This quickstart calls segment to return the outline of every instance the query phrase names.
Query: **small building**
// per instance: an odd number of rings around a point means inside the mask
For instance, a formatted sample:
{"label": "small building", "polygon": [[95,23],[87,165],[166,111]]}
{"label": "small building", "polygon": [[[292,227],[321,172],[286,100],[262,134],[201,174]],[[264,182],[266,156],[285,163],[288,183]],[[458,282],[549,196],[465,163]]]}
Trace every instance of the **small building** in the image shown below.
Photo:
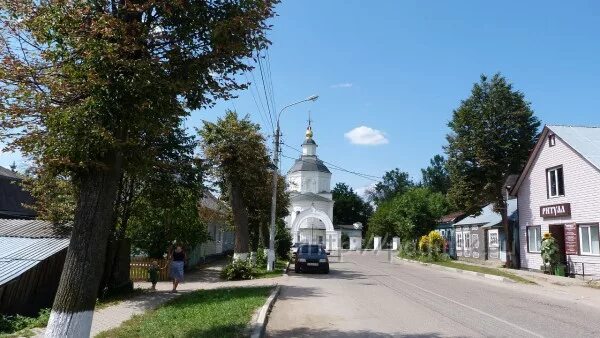
{"label": "small building", "polygon": [[[481,209],[480,213],[471,215],[454,224],[456,242],[456,255],[458,259],[467,260],[473,259],[480,261],[488,261],[506,262],[506,235],[503,228],[501,215],[494,210],[493,204],[489,204]],[[517,199],[511,199],[507,201],[509,221],[509,226],[513,227],[513,232],[518,231]]]}
{"label": "small building", "polygon": [[28,220],[0,219],[0,314],[37,315],[40,309],[50,307],[55,297],[63,267],[69,242],[71,225],[58,226],[46,221]]}
{"label": "small building", "polygon": [[363,225],[359,222],[349,225],[334,225],[334,229],[341,233],[341,241],[343,249],[356,250],[360,250],[362,247],[362,231]]}
{"label": "small building", "polygon": [[600,235],[599,231],[600,215],[600,127],[581,127],[549,125],[544,128],[536,145],[532,152],[526,165],[515,185],[512,189],[511,194],[518,197],[521,249],[521,267],[530,270],[540,270],[543,264],[540,251],[541,247],[541,239],[544,233],[550,233],[558,243],[561,261],[566,264],[569,274],[600,277]]}
{"label": "small building", "polygon": [[441,217],[438,221],[436,225],[435,230],[444,238],[445,242],[444,252],[448,254],[451,258],[456,258],[456,241],[454,224],[463,219],[466,215],[462,212],[454,212]]}
{"label": "small building", "polygon": [[233,230],[228,227],[227,222],[227,215],[228,211],[226,205],[209,191],[205,190],[202,198],[199,203],[199,210],[201,218],[206,222],[207,230],[209,238],[206,242],[198,244],[188,255],[189,260],[188,262],[189,266],[194,266],[212,256],[216,256],[228,252],[233,251],[235,236]]}
{"label": "small building", "polygon": [[32,205],[34,200],[30,193],[24,190],[20,185],[22,178],[18,173],[0,166],[0,219],[31,219],[35,218],[36,214],[33,210],[26,207],[23,205]]}

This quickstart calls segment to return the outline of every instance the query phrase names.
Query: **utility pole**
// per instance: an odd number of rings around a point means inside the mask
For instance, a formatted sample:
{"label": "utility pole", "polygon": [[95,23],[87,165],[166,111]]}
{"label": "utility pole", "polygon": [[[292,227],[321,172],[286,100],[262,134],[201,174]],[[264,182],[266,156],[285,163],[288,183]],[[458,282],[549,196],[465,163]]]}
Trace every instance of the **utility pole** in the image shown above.
{"label": "utility pole", "polygon": [[280,118],[283,111],[288,108],[297,104],[309,101],[314,101],[318,99],[318,95],[314,95],[305,99],[288,105],[282,108],[277,116],[275,133],[274,138],[274,147],[273,160],[274,166],[272,188],[271,225],[270,223],[269,240],[269,250],[267,258],[267,271],[271,271],[274,269],[275,257],[274,245],[275,243],[276,215],[277,191],[279,175],[279,167],[280,137]]}

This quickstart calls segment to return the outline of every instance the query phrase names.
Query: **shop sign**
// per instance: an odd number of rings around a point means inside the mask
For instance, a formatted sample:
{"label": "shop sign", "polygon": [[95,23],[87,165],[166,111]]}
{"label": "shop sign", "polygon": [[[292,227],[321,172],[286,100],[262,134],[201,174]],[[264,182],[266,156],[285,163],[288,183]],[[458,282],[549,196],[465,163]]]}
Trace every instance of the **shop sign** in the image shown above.
{"label": "shop sign", "polygon": [[574,223],[564,224],[564,231],[565,253],[568,255],[577,255],[579,250],[578,231],[578,226]]}
{"label": "shop sign", "polygon": [[542,218],[557,217],[570,216],[571,214],[571,208],[570,203],[562,203],[564,204],[560,204],[545,206],[541,206],[540,209],[540,215]]}

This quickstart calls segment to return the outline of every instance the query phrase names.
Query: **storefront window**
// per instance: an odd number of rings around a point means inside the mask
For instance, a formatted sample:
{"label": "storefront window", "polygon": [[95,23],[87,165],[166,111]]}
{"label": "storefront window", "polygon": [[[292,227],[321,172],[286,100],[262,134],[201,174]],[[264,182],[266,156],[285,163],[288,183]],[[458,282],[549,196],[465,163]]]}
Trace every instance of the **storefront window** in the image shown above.
{"label": "storefront window", "polygon": [[599,225],[579,225],[581,254],[594,255],[600,255]]}
{"label": "storefront window", "polygon": [[539,226],[531,226],[527,228],[528,250],[528,252],[540,252],[541,250],[541,227]]}

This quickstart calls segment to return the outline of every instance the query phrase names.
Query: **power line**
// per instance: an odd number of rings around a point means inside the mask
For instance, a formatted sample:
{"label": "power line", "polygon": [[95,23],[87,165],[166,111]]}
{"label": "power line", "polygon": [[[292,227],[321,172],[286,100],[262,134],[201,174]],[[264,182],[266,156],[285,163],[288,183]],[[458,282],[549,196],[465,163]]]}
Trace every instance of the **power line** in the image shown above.
{"label": "power line", "polygon": [[[355,175],[364,179],[370,180],[375,182],[379,182],[379,178],[373,178],[377,176],[375,176],[364,174],[346,169],[324,161],[322,162],[329,164],[331,167],[331,169],[348,173]],[[284,155],[283,154],[280,156],[290,159],[298,161],[301,161],[305,163],[313,163],[300,159],[294,158],[290,156]]]}
{"label": "power line", "polygon": [[275,113],[273,112],[269,103],[269,99],[265,81],[264,76],[263,65],[262,67],[261,57],[259,53],[257,53],[257,60],[259,67],[261,77],[262,85],[264,92],[265,98],[265,102],[267,106],[267,109],[272,125],[275,118],[274,115]]}
{"label": "power line", "polygon": [[[244,72],[247,81],[250,83],[249,88],[254,102],[262,120],[265,126],[269,127],[270,125],[272,133],[273,133],[273,126],[266,120],[268,119],[266,113],[264,113],[264,104],[262,110],[261,107],[260,107],[256,98],[254,91],[254,87],[253,87],[255,83],[250,81],[246,72]],[[259,95],[258,93],[257,91],[257,95]],[[261,100],[261,104],[262,106],[262,102]]]}

